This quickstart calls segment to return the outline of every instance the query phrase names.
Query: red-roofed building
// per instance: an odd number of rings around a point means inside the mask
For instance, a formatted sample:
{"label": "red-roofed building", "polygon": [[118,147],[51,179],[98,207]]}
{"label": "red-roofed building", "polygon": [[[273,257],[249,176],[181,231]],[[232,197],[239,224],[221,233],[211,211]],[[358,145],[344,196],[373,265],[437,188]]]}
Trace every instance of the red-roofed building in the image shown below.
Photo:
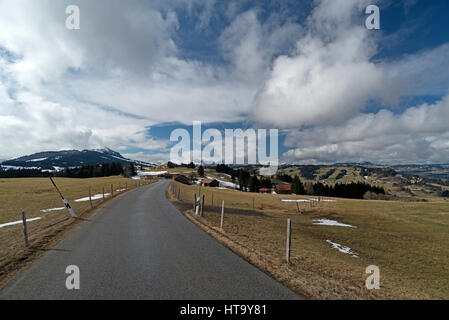
{"label": "red-roofed building", "polygon": [[287,194],[291,193],[291,185],[289,184],[284,184],[282,185],[276,185],[275,188],[275,192],[278,194]]}

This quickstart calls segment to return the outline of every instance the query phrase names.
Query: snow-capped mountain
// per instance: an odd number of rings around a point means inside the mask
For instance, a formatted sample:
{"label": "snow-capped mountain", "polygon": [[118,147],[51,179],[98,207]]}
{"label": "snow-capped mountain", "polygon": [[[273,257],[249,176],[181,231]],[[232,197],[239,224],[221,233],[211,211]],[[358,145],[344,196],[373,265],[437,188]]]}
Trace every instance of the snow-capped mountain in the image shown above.
{"label": "snow-capped mountain", "polygon": [[35,168],[45,170],[57,170],[61,168],[76,167],[87,165],[95,165],[105,163],[117,162],[122,163],[133,163],[138,166],[154,166],[154,164],[130,159],[124,157],[119,153],[108,148],[103,148],[104,149],[81,150],[83,151],[76,150],[54,151],[41,152],[10,160],[4,161],[1,165],[3,169],[14,168]]}

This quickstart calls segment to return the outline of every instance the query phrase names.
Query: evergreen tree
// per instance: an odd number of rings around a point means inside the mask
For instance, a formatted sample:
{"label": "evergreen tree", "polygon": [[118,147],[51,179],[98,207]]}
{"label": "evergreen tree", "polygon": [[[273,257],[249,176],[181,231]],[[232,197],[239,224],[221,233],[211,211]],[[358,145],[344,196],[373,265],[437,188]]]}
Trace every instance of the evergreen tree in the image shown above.
{"label": "evergreen tree", "polygon": [[192,162],[191,162],[187,165],[187,169],[188,168],[194,169],[195,168],[195,164]]}
{"label": "evergreen tree", "polygon": [[292,192],[298,195],[304,195],[305,193],[305,189],[303,184],[299,178],[296,174],[291,185],[291,188]]}
{"label": "evergreen tree", "polygon": [[200,177],[204,177],[204,168],[201,164],[198,169],[198,173]]}
{"label": "evergreen tree", "polygon": [[260,182],[256,175],[250,176],[248,184],[249,192],[257,192],[259,188],[260,184]]}

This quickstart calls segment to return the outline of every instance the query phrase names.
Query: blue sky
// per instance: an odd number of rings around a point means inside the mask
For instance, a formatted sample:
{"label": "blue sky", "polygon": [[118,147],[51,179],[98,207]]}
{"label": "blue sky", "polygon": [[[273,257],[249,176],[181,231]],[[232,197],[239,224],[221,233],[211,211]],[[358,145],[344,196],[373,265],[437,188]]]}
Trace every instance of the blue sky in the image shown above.
{"label": "blue sky", "polygon": [[[0,8],[0,160],[46,150],[76,149],[110,147],[130,157],[151,161],[167,161],[172,144],[169,140],[171,131],[177,128],[191,128],[192,120],[202,121],[204,128],[263,128],[280,130],[279,155],[281,161],[293,163],[327,163],[351,161],[369,161],[379,163],[434,163],[449,162],[449,127],[446,120],[449,115],[449,2],[442,0],[367,1],[363,0],[265,1],[219,1],[211,0],[133,1],[103,0],[99,1],[1,0]],[[71,3],[80,7],[81,30],[67,30],[65,9]],[[367,30],[365,9],[370,3],[380,7],[380,30]]]}

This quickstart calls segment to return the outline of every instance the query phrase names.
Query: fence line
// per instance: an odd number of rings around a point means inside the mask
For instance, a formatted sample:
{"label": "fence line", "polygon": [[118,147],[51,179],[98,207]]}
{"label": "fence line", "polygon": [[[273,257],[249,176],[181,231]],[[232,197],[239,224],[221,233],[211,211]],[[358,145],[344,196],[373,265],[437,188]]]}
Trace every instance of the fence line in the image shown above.
{"label": "fence line", "polygon": [[[40,241],[43,234],[49,228],[66,221],[71,220],[65,215],[61,215],[57,213],[56,214],[52,212],[57,210],[45,209],[41,209],[31,209],[32,212],[41,213],[41,216],[31,215],[32,219],[27,219],[27,213],[24,209],[20,212],[22,221],[16,223],[23,225],[23,236],[25,247],[31,247],[36,241]],[[88,196],[87,201],[76,202],[75,207],[78,215],[83,215],[88,212],[104,203],[107,200],[104,192],[104,186],[102,187],[97,186],[93,188],[89,185],[87,192]],[[97,188],[101,188],[102,192],[98,197],[93,197],[92,191]],[[44,223],[32,224],[30,225],[26,222],[38,220]],[[139,185],[147,185],[153,182],[153,178],[151,181],[144,181]],[[69,207],[65,206],[63,210],[67,210],[71,211]],[[115,196],[111,193],[110,200]],[[49,206],[55,206],[55,204],[46,204]],[[59,189],[56,189],[60,195],[61,195]],[[112,190],[113,192],[113,184],[111,184]],[[54,208],[58,210],[63,208]],[[9,225],[4,228],[10,228]],[[7,244],[12,248],[11,244]],[[96,200],[103,200],[101,201],[94,201]],[[120,193],[116,193],[117,196]],[[11,224],[12,227],[15,224]],[[4,230],[0,230],[1,233]],[[62,199],[66,200],[68,202],[65,198]]]}

